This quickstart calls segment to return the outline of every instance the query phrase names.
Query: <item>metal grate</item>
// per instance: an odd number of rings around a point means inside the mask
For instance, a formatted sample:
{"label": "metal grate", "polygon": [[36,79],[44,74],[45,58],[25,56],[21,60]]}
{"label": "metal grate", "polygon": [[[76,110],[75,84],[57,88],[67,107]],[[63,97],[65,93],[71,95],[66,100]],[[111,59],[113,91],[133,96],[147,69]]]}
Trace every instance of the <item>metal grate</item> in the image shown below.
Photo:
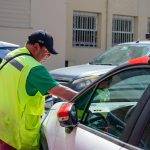
{"label": "metal grate", "polygon": [[133,41],[134,35],[134,17],[123,16],[115,15],[113,16],[112,25],[112,45],[118,44],[121,43]]}
{"label": "metal grate", "polygon": [[73,46],[76,47],[96,47],[97,45],[97,22],[98,14],[94,13],[80,12],[75,11],[73,14]]}

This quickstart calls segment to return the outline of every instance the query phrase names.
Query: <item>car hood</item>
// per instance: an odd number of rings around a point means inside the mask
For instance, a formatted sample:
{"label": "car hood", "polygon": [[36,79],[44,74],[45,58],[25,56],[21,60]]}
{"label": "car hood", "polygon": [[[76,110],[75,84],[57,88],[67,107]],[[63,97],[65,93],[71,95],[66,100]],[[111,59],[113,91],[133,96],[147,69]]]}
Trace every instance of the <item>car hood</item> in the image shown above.
{"label": "car hood", "polygon": [[83,77],[93,75],[101,75],[107,72],[116,67],[117,66],[105,65],[96,65],[84,64],[82,65],[73,66],[69,67],[61,68],[54,70],[50,71],[51,74],[55,76],[60,75],[58,76],[79,77]]}
{"label": "car hood", "polygon": [[7,48],[12,47],[18,47],[20,46],[12,43],[11,43],[0,41],[0,48],[5,48],[9,47]]}

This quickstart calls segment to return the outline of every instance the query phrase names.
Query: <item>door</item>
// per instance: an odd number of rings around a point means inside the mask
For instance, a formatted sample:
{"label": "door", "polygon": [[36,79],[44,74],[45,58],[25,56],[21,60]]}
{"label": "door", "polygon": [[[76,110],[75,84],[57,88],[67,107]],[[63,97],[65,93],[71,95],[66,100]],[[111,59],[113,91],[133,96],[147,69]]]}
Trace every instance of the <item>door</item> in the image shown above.
{"label": "door", "polygon": [[[104,79],[95,83],[85,91],[76,99],[75,103],[78,115],[78,118],[80,123],[70,134],[66,134],[66,140],[67,150],[73,149],[74,150],[78,150],[105,149],[103,150],[110,149],[120,149],[121,147],[124,149],[135,149],[139,147],[133,147],[132,142],[130,144],[124,143],[124,137],[129,137],[133,130],[125,130],[127,125],[133,129],[142,111],[137,105],[139,102],[144,101],[143,95],[150,83],[150,67],[144,66],[130,67],[124,68],[110,74],[103,78]],[[134,117],[133,121],[131,121],[130,117]],[[134,113],[136,110],[138,113]]]}

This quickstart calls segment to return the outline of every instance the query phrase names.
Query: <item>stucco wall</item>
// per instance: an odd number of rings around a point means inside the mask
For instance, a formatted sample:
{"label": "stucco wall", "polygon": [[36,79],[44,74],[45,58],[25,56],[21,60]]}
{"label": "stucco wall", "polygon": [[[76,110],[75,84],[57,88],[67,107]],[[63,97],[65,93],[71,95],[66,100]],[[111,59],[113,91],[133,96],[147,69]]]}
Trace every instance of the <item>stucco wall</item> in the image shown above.
{"label": "stucco wall", "polygon": [[57,49],[59,53],[56,57],[52,56],[50,60],[45,64],[44,64],[48,69],[52,69],[57,68],[64,66],[65,54],[66,47],[65,43],[66,39],[66,0],[45,0],[44,2],[40,0],[31,0],[31,28],[12,28],[0,27],[0,40],[5,41],[6,41],[18,44],[23,47],[25,43],[28,35],[35,30],[44,29],[48,32],[53,35],[54,39],[54,45],[55,49]]}
{"label": "stucco wall", "polygon": [[59,52],[59,54],[55,56],[52,55],[50,59],[45,65],[46,67],[50,69],[57,68],[64,66],[65,55],[66,45],[65,46],[66,36],[66,0],[45,0],[44,2],[40,0],[38,0],[38,2],[37,4],[37,0],[32,0],[32,9],[30,10],[33,10],[32,15],[32,25],[35,29],[39,29],[41,28],[45,29],[54,36],[54,45],[55,49]]}

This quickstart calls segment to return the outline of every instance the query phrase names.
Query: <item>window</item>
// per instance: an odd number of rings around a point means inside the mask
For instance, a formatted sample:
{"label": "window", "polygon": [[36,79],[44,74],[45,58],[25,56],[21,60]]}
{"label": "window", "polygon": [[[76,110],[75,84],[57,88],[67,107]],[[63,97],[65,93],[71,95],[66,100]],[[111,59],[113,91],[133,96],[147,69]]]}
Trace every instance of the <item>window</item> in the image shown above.
{"label": "window", "polygon": [[0,26],[5,27],[14,27],[23,28],[27,28],[31,27],[30,21],[31,9],[30,11],[31,7],[31,0],[0,0]]}
{"label": "window", "polygon": [[94,91],[95,87],[96,86],[93,87],[89,90],[83,94],[76,100],[75,105],[77,109],[77,114],[79,122],[81,119],[82,119],[84,111],[86,114],[85,110],[86,106],[89,102]]}
{"label": "window", "polygon": [[73,46],[76,47],[96,47],[97,45],[97,22],[98,14],[94,13],[78,12],[75,11],[73,14]]}
{"label": "window", "polygon": [[146,89],[150,83],[150,69],[142,68],[136,68],[138,69],[126,70],[124,71],[105,79],[95,86],[91,88],[85,93],[78,98],[76,102],[75,102],[78,114],[79,120],[85,125],[91,128],[100,132],[102,132],[118,139],[120,139],[122,135],[127,123],[129,123],[129,119],[131,116],[138,102],[141,98]]}
{"label": "window", "polygon": [[121,43],[133,41],[134,35],[134,17],[130,17],[124,16],[115,15],[113,16],[112,25],[112,45],[118,44]]}

